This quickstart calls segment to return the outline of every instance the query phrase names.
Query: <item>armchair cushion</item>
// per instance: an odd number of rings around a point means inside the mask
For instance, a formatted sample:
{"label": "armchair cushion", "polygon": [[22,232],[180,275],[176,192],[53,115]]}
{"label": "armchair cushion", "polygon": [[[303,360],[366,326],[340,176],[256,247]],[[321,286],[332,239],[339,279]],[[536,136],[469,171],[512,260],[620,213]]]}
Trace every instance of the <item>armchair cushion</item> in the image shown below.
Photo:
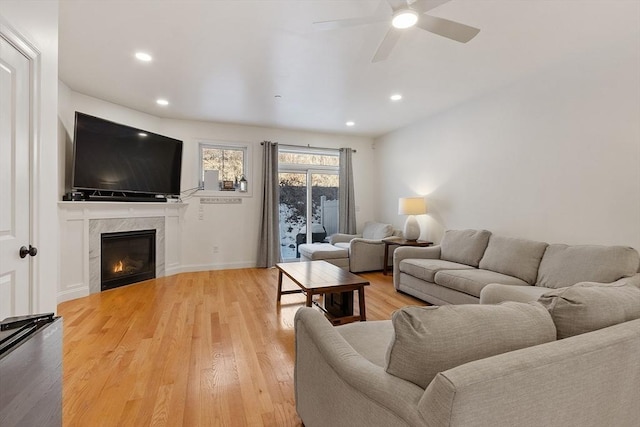
{"label": "armchair cushion", "polygon": [[542,295],[538,301],[549,310],[557,329],[557,338],[560,339],[589,332],[623,322],[640,318],[640,289],[632,285],[620,284],[616,285],[584,282],[564,288],[553,290]]}
{"label": "armchair cushion", "polygon": [[394,231],[391,224],[386,224],[375,222],[366,222],[361,236],[365,239],[371,239],[380,240],[384,238],[392,236]]}
{"label": "armchair cushion", "polygon": [[487,246],[491,233],[486,230],[447,230],[441,242],[441,259],[458,263],[465,264],[478,268],[479,263],[482,258]]}
{"label": "armchair cushion", "polygon": [[455,305],[423,307],[406,307],[395,312],[391,317],[394,328],[394,338],[388,347],[386,359],[388,373],[414,383],[424,389],[438,373],[471,361],[555,340],[556,336],[556,329],[548,311],[537,302],[528,304],[508,302],[497,305]]}

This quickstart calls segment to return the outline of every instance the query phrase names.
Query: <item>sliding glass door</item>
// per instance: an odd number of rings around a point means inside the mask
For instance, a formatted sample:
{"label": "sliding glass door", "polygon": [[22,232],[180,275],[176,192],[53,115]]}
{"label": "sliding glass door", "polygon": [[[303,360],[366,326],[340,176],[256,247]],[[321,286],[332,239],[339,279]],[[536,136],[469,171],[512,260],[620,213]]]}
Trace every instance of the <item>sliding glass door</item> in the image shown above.
{"label": "sliding glass door", "polygon": [[338,200],[339,178],[338,174],[339,158],[336,149],[330,152],[306,150],[280,149],[279,160],[280,204],[279,208],[280,222],[280,242],[282,257],[286,262],[300,258],[299,245],[307,242],[320,243],[325,241],[328,236],[338,232]]}

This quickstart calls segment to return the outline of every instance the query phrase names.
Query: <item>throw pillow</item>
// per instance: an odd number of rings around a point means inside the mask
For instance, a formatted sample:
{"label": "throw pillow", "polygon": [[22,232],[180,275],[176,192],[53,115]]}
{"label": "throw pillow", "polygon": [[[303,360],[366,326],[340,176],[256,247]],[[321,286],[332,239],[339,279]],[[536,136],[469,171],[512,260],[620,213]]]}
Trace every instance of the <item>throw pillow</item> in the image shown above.
{"label": "throw pillow", "polygon": [[425,388],[438,373],[471,361],[555,340],[556,332],[552,319],[547,310],[536,302],[526,303],[507,302],[499,305],[479,305],[475,304],[423,307],[406,307],[396,311],[392,316],[394,336],[388,348],[386,358],[386,371],[390,374],[404,379]]}
{"label": "throw pillow", "polygon": [[513,238],[491,235],[487,248],[479,264],[480,268],[516,277],[523,280],[531,285],[535,283],[540,263],[548,244],[541,242],[518,238]]}
{"label": "throw pillow", "polygon": [[475,230],[469,229],[467,230],[447,230],[441,242],[441,259],[477,267],[486,249],[491,233],[486,230]]}
{"label": "throw pillow", "polygon": [[362,234],[363,238],[367,239],[378,240],[391,236],[393,233],[393,229],[392,225],[375,222],[366,222]]}
{"label": "throw pillow", "polygon": [[631,285],[610,285],[585,282],[568,287],[551,291],[542,295],[538,300],[550,313],[556,326],[558,339],[564,338],[592,331],[628,321],[640,318],[640,289]]}
{"label": "throw pillow", "polygon": [[640,261],[638,252],[632,248],[619,246],[578,245],[552,244],[547,247],[539,267],[537,285],[550,288],[563,288],[582,282],[593,282],[610,283],[625,277],[631,276],[637,272]]}

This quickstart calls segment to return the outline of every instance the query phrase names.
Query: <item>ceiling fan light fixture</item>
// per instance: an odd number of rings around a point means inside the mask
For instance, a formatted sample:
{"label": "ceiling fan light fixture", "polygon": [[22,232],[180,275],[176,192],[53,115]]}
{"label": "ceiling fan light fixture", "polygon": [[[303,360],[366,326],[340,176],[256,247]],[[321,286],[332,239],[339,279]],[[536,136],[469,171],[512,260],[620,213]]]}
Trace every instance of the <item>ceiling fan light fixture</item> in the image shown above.
{"label": "ceiling fan light fixture", "polygon": [[411,9],[402,9],[394,13],[392,21],[392,26],[398,29],[405,29],[413,26],[417,23],[418,19],[418,13]]}

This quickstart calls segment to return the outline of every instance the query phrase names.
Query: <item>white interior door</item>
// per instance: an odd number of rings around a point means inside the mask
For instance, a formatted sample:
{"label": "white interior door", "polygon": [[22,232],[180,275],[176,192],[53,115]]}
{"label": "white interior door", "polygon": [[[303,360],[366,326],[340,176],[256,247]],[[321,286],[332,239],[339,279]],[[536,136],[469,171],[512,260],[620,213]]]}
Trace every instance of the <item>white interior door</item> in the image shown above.
{"label": "white interior door", "polygon": [[27,254],[24,258],[20,256],[20,248],[24,246],[29,249],[30,239],[30,88],[30,60],[0,34],[0,320],[10,316],[28,314],[32,313],[31,295],[31,256]]}

